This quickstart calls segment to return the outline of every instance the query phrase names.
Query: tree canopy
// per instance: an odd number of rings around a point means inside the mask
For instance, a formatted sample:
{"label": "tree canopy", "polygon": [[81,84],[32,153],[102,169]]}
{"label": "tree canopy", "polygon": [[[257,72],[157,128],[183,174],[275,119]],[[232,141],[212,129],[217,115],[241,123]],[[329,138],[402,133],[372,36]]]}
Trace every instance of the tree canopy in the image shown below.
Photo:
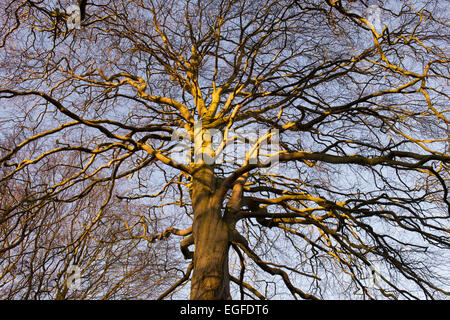
{"label": "tree canopy", "polygon": [[[441,299],[450,296],[450,236],[448,104],[449,62],[448,4],[441,1],[249,0],[175,0],[79,1],[76,10],[67,10],[74,3],[63,0],[17,0],[0,3],[0,31],[0,297],[5,299],[186,298],[199,299],[306,299],[341,298],[364,299]],[[68,271],[73,264],[80,268],[81,286],[75,290],[68,285]]]}

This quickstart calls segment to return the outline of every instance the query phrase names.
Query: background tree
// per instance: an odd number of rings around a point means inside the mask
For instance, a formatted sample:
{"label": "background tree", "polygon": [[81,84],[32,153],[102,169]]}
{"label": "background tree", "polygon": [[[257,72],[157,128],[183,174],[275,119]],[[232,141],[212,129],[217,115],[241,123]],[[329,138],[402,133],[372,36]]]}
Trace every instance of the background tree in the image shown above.
{"label": "background tree", "polygon": [[[103,185],[91,187],[88,194],[81,199],[66,197],[68,193],[61,189],[58,197],[47,196],[35,191],[40,184],[48,188],[48,183],[57,181],[59,177],[54,175],[71,176],[77,172],[77,159],[69,159],[59,156],[49,158],[40,165],[39,175],[32,171],[25,170],[3,181],[0,200],[2,217],[0,235],[2,243],[1,252],[0,296],[4,299],[109,299],[156,298],[165,291],[183,270],[178,269],[179,259],[165,259],[169,251],[174,249],[172,244],[163,242],[154,242],[159,238],[152,233],[156,226],[155,221],[154,208],[131,208],[118,201],[111,201],[104,205],[109,190]],[[79,282],[70,283],[71,268],[74,272],[78,266],[81,278]],[[171,222],[160,218],[159,224]],[[8,177],[7,172],[3,172],[2,177]],[[58,163],[64,159],[63,167]],[[143,229],[148,230],[146,234],[142,234]]]}
{"label": "background tree", "polygon": [[[394,1],[219,1],[84,1],[80,29],[71,29],[65,10],[70,2],[28,0],[2,4],[0,98],[2,102],[2,163],[1,248],[2,296],[12,298],[68,297],[62,275],[71,262],[79,264],[88,287],[79,298],[154,297],[169,297],[189,282],[191,299],[267,298],[284,297],[311,299],[333,297],[442,298],[449,295],[449,265],[448,138],[448,44],[447,7],[440,1],[417,1],[413,4]],[[183,237],[180,244],[185,264],[171,248],[178,236]],[[188,156],[180,155],[180,135],[186,134]],[[108,285],[109,276],[117,280]]]}

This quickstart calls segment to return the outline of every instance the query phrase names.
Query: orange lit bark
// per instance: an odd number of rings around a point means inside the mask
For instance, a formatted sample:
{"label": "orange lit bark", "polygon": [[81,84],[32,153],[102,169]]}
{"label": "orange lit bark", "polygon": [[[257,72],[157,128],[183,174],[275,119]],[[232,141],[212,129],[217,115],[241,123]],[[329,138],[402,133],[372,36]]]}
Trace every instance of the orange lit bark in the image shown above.
{"label": "orange lit bark", "polygon": [[195,172],[194,177],[192,195],[194,214],[193,232],[195,249],[194,256],[194,266],[191,287],[191,299],[198,300],[211,300],[230,299],[228,263],[229,237],[229,228],[227,224],[223,219],[221,213],[221,201],[215,196],[216,186],[216,180],[213,172],[211,168],[205,165],[200,168]]}

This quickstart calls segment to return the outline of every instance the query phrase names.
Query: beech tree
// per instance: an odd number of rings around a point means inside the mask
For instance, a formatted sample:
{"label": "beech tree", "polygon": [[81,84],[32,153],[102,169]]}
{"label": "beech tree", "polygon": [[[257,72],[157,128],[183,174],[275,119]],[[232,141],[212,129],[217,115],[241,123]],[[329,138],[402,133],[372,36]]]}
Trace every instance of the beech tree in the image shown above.
{"label": "beech tree", "polygon": [[[450,239],[448,184],[449,174],[448,101],[449,63],[448,6],[441,1],[221,0],[194,1],[154,0],[109,1],[21,0],[1,3],[0,82],[1,123],[0,294],[5,298],[185,298],[189,287],[191,299],[343,298],[440,299],[450,296],[448,267]],[[68,289],[66,272],[71,263],[79,266],[84,285],[77,295]]]}

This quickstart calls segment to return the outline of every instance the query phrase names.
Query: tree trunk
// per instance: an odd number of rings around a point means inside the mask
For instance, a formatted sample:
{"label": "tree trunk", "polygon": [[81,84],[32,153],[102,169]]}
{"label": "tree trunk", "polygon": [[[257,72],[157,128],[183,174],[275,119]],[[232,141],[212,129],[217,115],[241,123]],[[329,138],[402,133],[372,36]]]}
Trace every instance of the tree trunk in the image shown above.
{"label": "tree trunk", "polygon": [[229,238],[230,233],[228,225],[223,219],[221,213],[221,199],[215,198],[216,186],[216,180],[212,168],[204,164],[195,172],[193,181],[192,192],[192,199],[194,215],[193,229],[193,233],[195,249],[193,261],[194,266],[191,284],[191,293],[190,298],[194,300],[211,300],[230,299],[229,277],[228,264]]}

